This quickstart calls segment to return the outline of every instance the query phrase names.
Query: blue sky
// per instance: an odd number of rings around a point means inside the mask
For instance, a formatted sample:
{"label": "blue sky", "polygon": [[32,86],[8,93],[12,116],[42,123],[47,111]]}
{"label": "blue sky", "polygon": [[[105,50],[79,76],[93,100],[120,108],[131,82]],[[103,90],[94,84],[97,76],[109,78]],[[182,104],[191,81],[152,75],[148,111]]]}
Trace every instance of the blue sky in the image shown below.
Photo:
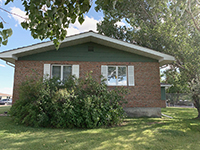
{"label": "blue sky", "polygon": [[[4,24],[5,28],[12,28],[13,32],[13,35],[9,38],[8,43],[6,46],[1,45],[0,49],[0,53],[1,52],[21,47],[30,45],[41,42],[40,40],[36,40],[31,37],[30,31],[23,29],[20,24],[23,20],[23,19],[14,15],[5,12],[1,10],[0,11],[0,15],[4,20],[7,24]],[[98,12],[98,14],[94,9],[94,2],[96,1],[93,1],[92,7],[89,12],[89,13],[85,14],[85,21],[81,26],[78,22],[74,22],[76,23],[72,25],[71,24],[69,29],[68,30],[68,35],[71,35],[91,30],[96,31],[96,24],[100,21],[101,21],[103,17],[103,13],[102,12]],[[0,61],[0,93],[12,94],[13,89],[14,77],[14,68],[11,67],[7,65],[5,61],[1,60]],[[14,2],[9,3],[6,7],[4,4],[5,0],[0,0],[0,7],[9,11],[13,13],[19,14],[21,16],[25,17],[24,9],[19,0],[14,0]]]}

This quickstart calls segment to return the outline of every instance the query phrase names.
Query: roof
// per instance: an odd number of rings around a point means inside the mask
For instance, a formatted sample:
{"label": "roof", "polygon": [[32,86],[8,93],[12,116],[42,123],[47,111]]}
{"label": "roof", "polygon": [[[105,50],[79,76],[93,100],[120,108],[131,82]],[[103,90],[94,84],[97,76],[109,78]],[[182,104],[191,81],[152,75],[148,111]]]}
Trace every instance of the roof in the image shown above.
{"label": "roof", "polygon": [[[120,40],[109,37],[96,33],[92,31],[88,31],[90,32],[86,32],[79,34],[78,34],[71,36],[66,37],[62,42],[60,46],[60,48],[71,46],[88,42],[92,42],[110,47],[118,49],[124,51],[136,54],[154,59],[158,60],[161,66],[165,64],[167,64],[172,63],[175,59],[173,56],[162,53],[151,49],[140,46],[130,43]],[[43,52],[51,50],[55,50],[55,47],[52,41],[47,41],[49,42],[44,42],[28,46],[15,49],[3,52],[0,53],[0,59],[10,63],[15,64],[15,60],[18,60],[19,57],[25,56],[29,55]]]}
{"label": "roof", "polygon": [[165,83],[160,83],[161,87],[171,87],[173,85]]}
{"label": "roof", "polygon": [[11,96],[13,95],[2,93],[0,93],[0,96]]}

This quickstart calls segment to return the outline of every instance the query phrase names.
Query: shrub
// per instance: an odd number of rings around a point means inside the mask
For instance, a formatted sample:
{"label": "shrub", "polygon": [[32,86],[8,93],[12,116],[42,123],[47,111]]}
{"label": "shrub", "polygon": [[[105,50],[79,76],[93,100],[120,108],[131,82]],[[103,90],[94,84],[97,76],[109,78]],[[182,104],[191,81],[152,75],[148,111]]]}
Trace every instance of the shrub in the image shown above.
{"label": "shrub", "polygon": [[78,127],[79,128],[92,128],[104,126],[109,126],[116,125],[120,124],[123,120],[125,116],[122,105],[125,101],[123,95],[128,92],[123,88],[117,88],[113,90],[108,90],[104,82],[99,83],[92,78],[91,74],[89,74],[83,79],[77,79],[73,76],[69,77],[65,83],[58,82],[56,78],[45,80],[39,79],[41,80],[30,79],[22,83],[20,90],[20,99],[15,102],[11,108],[10,113],[16,123],[24,124],[28,126],[41,127],[68,128]]}

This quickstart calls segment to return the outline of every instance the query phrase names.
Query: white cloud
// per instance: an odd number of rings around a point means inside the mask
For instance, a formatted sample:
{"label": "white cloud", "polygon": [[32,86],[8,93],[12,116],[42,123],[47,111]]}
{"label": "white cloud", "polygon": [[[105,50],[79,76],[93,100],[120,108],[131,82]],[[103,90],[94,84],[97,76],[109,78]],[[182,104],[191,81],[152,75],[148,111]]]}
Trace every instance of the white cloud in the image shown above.
{"label": "white cloud", "polygon": [[71,27],[67,29],[67,36],[68,36],[80,33],[80,31],[78,29]]}
{"label": "white cloud", "polygon": [[0,6],[6,1],[4,0],[0,0]]}
{"label": "white cloud", "polygon": [[[23,12],[20,8],[15,7],[11,7],[11,11],[10,12],[14,14],[11,14],[14,19],[20,24],[21,24],[21,22],[25,21],[25,18],[29,18],[24,14],[26,14],[24,10]],[[16,14],[18,15],[13,15]],[[20,16],[22,17],[19,17]]]}
{"label": "white cloud", "polygon": [[0,64],[0,67],[5,67],[5,65]]}
{"label": "white cloud", "polygon": [[9,94],[11,94],[11,96],[13,92],[13,88],[11,87],[3,87],[5,88],[0,88],[0,93]]}
{"label": "white cloud", "polygon": [[125,26],[126,24],[124,22],[120,21],[119,23],[119,21],[114,24],[118,26],[118,27],[121,26]]}
{"label": "white cloud", "polygon": [[167,70],[171,69],[170,65],[169,65],[165,66],[165,67],[160,69],[161,72],[167,71]]}
{"label": "white cloud", "polygon": [[68,34],[67,32],[67,36],[77,34],[83,32],[85,32],[91,30],[95,32],[97,32],[97,23],[101,20],[95,20],[93,17],[91,18],[87,16],[86,15],[85,20],[82,25],[78,22],[78,20],[76,20],[76,21],[73,25],[72,23],[67,30]]}

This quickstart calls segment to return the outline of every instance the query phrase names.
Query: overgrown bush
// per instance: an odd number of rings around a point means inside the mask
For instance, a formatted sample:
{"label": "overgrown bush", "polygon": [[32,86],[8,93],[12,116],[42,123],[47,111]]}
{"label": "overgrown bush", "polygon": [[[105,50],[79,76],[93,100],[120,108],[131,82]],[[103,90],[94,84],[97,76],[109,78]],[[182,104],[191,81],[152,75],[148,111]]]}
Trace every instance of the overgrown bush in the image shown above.
{"label": "overgrown bush", "polygon": [[110,126],[120,124],[123,120],[125,116],[122,105],[125,101],[123,96],[128,92],[123,88],[117,88],[113,90],[108,90],[104,82],[99,83],[92,78],[91,74],[89,74],[83,79],[77,79],[73,76],[69,77],[65,83],[58,82],[58,80],[54,78],[52,79],[41,80],[30,79],[22,83],[20,90],[20,99],[15,102],[11,108],[10,113],[16,123],[23,124],[28,126],[41,127],[68,128],[78,127],[79,128],[93,128],[103,126]]}

